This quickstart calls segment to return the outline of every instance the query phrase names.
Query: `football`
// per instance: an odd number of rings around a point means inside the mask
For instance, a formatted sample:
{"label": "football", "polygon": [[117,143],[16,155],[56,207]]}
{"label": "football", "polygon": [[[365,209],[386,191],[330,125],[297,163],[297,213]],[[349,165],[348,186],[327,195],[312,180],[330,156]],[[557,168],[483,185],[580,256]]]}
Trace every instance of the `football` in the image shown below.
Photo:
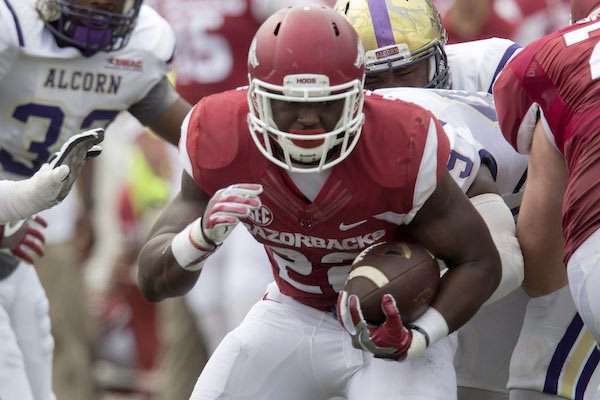
{"label": "football", "polygon": [[411,323],[425,312],[435,297],[440,283],[440,267],[433,255],[422,246],[416,243],[391,241],[373,245],[366,249],[355,258],[344,288],[350,294],[358,295],[365,320],[370,324],[379,325],[385,322],[385,316],[381,309],[381,299],[384,294],[390,294],[395,298],[403,323]]}

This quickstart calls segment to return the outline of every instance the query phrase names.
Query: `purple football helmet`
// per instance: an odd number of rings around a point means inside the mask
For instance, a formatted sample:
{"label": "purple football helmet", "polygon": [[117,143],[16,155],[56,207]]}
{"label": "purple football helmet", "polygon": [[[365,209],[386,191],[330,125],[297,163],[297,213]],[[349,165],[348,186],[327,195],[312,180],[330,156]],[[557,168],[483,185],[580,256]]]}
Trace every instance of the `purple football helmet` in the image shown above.
{"label": "purple football helmet", "polygon": [[[85,5],[73,0],[37,0],[36,8],[48,28],[55,36],[60,43],[78,48],[85,54],[92,54],[99,51],[109,52],[121,49],[126,45],[134,28],[143,0],[124,0],[91,2],[94,5]],[[115,10],[115,4],[122,4],[122,10]]]}

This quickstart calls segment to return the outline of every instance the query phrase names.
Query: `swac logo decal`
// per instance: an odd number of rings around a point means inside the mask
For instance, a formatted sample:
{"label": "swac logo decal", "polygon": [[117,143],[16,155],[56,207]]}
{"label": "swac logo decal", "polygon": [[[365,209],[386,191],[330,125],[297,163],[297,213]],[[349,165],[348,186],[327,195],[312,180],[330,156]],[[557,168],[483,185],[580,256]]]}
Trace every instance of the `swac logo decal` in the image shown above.
{"label": "swac logo decal", "polygon": [[271,224],[273,220],[273,213],[266,206],[262,205],[259,209],[252,210],[249,215],[249,219],[259,226],[267,226]]}
{"label": "swac logo decal", "polygon": [[143,71],[143,61],[139,60],[127,59],[123,58],[111,57],[107,57],[105,66],[106,68],[115,69],[127,70],[136,71]]}
{"label": "swac logo decal", "polygon": [[383,50],[375,52],[376,58],[379,59],[387,57],[394,55],[399,54],[399,50],[397,47],[393,47],[391,48],[383,49]]}

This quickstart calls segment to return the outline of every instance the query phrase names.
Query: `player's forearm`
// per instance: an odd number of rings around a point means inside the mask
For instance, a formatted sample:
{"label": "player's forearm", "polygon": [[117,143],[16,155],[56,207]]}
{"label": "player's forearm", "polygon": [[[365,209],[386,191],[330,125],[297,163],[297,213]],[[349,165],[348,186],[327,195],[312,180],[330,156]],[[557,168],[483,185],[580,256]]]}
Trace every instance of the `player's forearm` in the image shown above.
{"label": "player's forearm", "polygon": [[466,323],[473,316],[496,289],[500,281],[501,273],[499,255],[494,255],[474,261],[457,265],[448,270],[442,278],[439,290],[432,306],[442,314],[448,324],[449,332],[456,330]]}
{"label": "player's forearm", "polygon": [[523,288],[530,297],[539,297],[555,291],[565,286],[568,282],[566,270],[563,260],[565,247],[560,214],[553,215],[538,207],[531,209],[527,203],[524,210],[522,207],[517,224],[517,234],[522,250],[525,263],[525,276],[523,282]]}
{"label": "player's forearm", "polygon": [[176,234],[171,233],[163,233],[150,239],[141,250],[138,262],[138,286],[143,296],[149,301],[156,302],[163,300],[170,297],[175,297],[183,295],[189,291],[195,284],[200,273],[199,271],[190,271],[183,268],[178,264],[171,250],[171,243]]}

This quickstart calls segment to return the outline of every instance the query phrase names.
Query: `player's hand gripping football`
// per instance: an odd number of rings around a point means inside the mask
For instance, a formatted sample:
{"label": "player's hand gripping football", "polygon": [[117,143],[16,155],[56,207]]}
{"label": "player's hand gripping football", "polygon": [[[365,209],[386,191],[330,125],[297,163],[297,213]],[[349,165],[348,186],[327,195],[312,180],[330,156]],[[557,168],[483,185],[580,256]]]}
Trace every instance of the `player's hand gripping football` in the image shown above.
{"label": "player's hand gripping football", "polygon": [[354,346],[372,353],[376,358],[388,358],[396,360],[403,360],[419,357],[427,347],[426,337],[420,332],[406,327],[402,321],[393,296],[387,294],[383,296],[381,303],[382,310],[386,317],[386,321],[379,326],[370,326],[366,321],[363,315],[359,299],[356,295],[350,295],[343,289],[339,294],[337,304],[338,319],[348,333],[352,336]]}
{"label": "player's hand gripping football", "polygon": [[172,242],[172,249],[175,259],[182,268],[192,271],[200,270],[204,261],[216,248],[222,244],[242,218],[248,217],[251,211],[258,208],[262,205],[259,195],[263,192],[262,186],[258,184],[242,183],[244,184],[235,184],[217,191],[209,201],[202,217],[196,220],[175,236]]}
{"label": "player's hand gripping football", "polygon": [[11,254],[27,262],[32,264],[35,257],[44,255],[43,246],[45,242],[45,238],[42,232],[43,228],[48,227],[46,222],[41,216],[34,216],[29,219],[20,221],[15,223],[9,223],[0,225],[0,250]]}

